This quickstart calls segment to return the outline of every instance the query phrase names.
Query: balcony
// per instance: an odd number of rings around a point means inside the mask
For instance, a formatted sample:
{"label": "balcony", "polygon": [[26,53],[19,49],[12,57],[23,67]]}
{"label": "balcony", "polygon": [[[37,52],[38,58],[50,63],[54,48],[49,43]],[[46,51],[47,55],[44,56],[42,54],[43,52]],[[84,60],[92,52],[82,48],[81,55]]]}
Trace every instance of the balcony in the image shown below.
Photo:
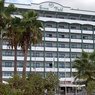
{"label": "balcony", "polygon": [[82,49],[74,48],[75,49],[71,48],[71,52],[82,52]]}
{"label": "balcony", "polygon": [[93,43],[93,40],[83,40],[83,43]]}
{"label": "balcony", "polygon": [[81,43],[83,41],[80,39],[71,39],[71,42]]}
{"label": "balcony", "polygon": [[61,51],[64,52],[62,51],[66,52],[70,52],[70,48],[58,48],[58,51]]}
{"label": "balcony", "polygon": [[51,47],[45,47],[45,51],[57,51],[57,48]]}
{"label": "balcony", "polygon": [[69,33],[69,29],[66,29],[58,28],[58,32],[62,32]]}
{"label": "balcony", "polygon": [[54,31],[52,32],[57,31],[57,28],[53,28],[45,27],[45,31]]}
{"label": "balcony", "polygon": [[87,30],[82,30],[82,33],[85,34],[93,34],[93,31]]}
{"label": "balcony", "polygon": [[81,30],[73,29],[71,29],[70,32],[73,33],[81,33]]}
{"label": "balcony", "polygon": [[68,38],[58,38],[58,41],[63,42],[69,42],[71,40]]}
{"label": "balcony", "polygon": [[57,41],[57,38],[55,38],[45,37],[45,40],[48,41]]}

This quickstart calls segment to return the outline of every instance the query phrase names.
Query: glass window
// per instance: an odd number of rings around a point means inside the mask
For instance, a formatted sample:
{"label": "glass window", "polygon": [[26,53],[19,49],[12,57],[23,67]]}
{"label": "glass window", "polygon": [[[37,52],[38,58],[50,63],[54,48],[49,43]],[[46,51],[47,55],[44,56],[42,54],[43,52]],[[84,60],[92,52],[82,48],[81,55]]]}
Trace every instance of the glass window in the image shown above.
{"label": "glass window", "polygon": [[69,77],[70,79],[70,72],[66,72],[66,77],[68,78]]}
{"label": "glass window", "polygon": [[83,48],[86,49],[93,49],[93,44],[83,44]]}
{"label": "glass window", "polygon": [[81,35],[79,34],[71,34],[71,39],[81,39]]}
{"label": "glass window", "polygon": [[52,42],[46,42],[45,45],[47,47],[52,47]]}
{"label": "glass window", "polygon": [[84,33],[83,38],[84,39],[92,40],[93,39],[92,35],[88,34],[90,35],[85,35]]}
{"label": "glass window", "polygon": [[69,43],[60,43],[57,45],[61,48],[69,48]]}
{"label": "glass window", "polygon": [[23,61],[19,61],[17,65],[17,67],[23,67]]}
{"label": "glass window", "polygon": [[46,37],[52,37],[52,34],[50,33],[46,33]]}
{"label": "glass window", "polygon": [[12,51],[8,49],[8,50],[3,51],[3,55],[6,56],[12,56],[13,54],[13,52]]}
{"label": "glass window", "polygon": [[66,62],[64,63],[66,68],[70,68],[70,62]]}
{"label": "glass window", "polygon": [[39,51],[32,51],[31,54],[32,57],[43,57],[43,52]]}
{"label": "glass window", "polygon": [[59,68],[64,68],[64,63],[63,62],[59,62],[58,65]]}
{"label": "glass window", "polygon": [[71,43],[71,48],[81,48],[81,44],[73,43]]}
{"label": "glass window", "polygon": [[60,78],[65,77],[65,73],[63,72],[59,72],[59,76]]}
{"label": "glass window", "polygon": [[13,74],[14,73],[7,71],[9,72],[3,72],[3,76],[12,76]]}
{"label": "glass window", "polygon": [[43,68],[43,62],[36,62],[36,67],[39,68]]}
{"label": "glass window", "polygon": [[69,34],[63,33],[59,33],[59,38],[69,38]]}
{"label": "glass window", "polygon": [[75,26],[71,26],[71,29],[76,29],[76,27]]}
{"label": "glass window", "polygon": [[60,52],[59,54],[59,58],[65,58],[63,57],[67,58],[70,57],[69,53]]}
{"label": "glass window", "polygon": [[53,53],[51,52],[46,52],[45,56],[48,57],[53,57]]}
{"label": "glass window", "polygon": [[46,22],[45,25],[45,27],[56,28],[56,23],[50,22]]}
{"label": "glass window", "polygon": [[23,56],[23,52],[21,51],[17,51],[17,55],[19,56]]}
{"label": "glass window", "polygon": [[13,63],[8,61],[9,62],[3,62],[3,66],[6,67],[13,67]]}
{"label": "glass window", "polygon": [[64,25],[61,25],[60,23],[59,28],[64,28]]}
{"label": "glass window", "polygon": [[51,62],[46,62],[45,66],[47,67],[45,68],[52,68],[53,67],[53,63]]}

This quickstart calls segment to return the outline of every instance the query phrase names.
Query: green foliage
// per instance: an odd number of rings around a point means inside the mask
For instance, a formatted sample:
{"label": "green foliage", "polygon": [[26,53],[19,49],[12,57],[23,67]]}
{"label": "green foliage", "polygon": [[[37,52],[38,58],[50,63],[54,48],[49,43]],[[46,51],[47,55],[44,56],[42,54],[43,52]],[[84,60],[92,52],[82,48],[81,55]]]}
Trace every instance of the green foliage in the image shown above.
{"label": "green foliage", "polygon": [[91,84],[95,82],[95,51],[91,53],[88,53],[83,51],[81,55],[81,57],[75,59],[73,67],[76,68],[77,72],[75,74],[75,78],[76,76],[75,81],[77,79],[81,79],[85,81],[84,83],[86,87],[87,91],[88,92],[92,91],[94,86],[93,84],[91,87]]}
{"label": "green foliage", "polygon": [[13,77],[9,79],[8,83],[9,83],[10,88],[19,89],[23,90],[27,84],[27,80],[26,79],[24,80],[18,75],[17,75],[13,76]]}
{"label": "green foliage", "polygon": [[41,22],[37,20],[38,16],[36,12],[32,10],[30,10],[26,12],[22,15],[22,18],[20,24],[22,31],[19,42],[19,46],[20,46],[23,52],[24,56],[23,73],[22,71],[22,75],[24,79],[26,76],[26,70],[27,60],[28,48],[29,50],[31,43],[32,45],[40,43],[42,40],[42,34],[41,30],[42,26]]}
{"label": "green foliage", "polygon": [[25,88],[25,95],[44,95],[44,80],[41,75],[37,74],[38,73],[35,73],[31,74],[28,78],[28,86],[26,90]]}
{"label": "green foliage", "polygon": [[59,84],[59,79],[58,78],[54,73],[50,72],[51,73],[48,73],[45,79],[45,84],[44,85],[46,90],[47,88],[47,91],[48,95],[55,95],[55,90],[58,88]]}
{"label": "green foliage", "polygon": [[7,85],[6,85],[2,83],[0,83],[0,95],[6,95],[7,92],[8,94],[8,90],[7,87],[8,89]]}
{"label": "green foliage", "polygon": [[88,95],[91,95],[95,90],[95,81],[89,81],[87,88],[86,88],[88,93],[90,94]]}
{"label": "green foliage", "polygon": [[40,74],[34,73],[30,75],[29,74],[28,79],[27,77],[24,81],[23,78],[17,75],[16,75],[9,79],[8,84],[4,84],[0,85],[0,95],[43,95],[45,94],[45,90],[47,90],[47,94],[50,95],[54,95],[55,91],[58,86],[59,82],[57,76],[52,73],[48,73],[46,78],[43,78]]}

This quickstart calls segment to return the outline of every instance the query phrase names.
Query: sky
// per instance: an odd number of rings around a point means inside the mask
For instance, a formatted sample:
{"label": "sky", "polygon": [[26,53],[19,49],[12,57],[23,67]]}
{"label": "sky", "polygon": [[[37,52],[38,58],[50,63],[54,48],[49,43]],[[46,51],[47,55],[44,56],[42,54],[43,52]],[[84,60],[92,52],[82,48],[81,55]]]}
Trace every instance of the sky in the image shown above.
{"label": "sky", "polygon": [[23,4],[27,3],[25,4],[30,3],[39,3],[47,1],[51,1],[56,2],[64,6],[72,7],[73,8],[77,8],[85,10],[90,10],[95,11],[95,0],[5,0],[9,2],[14,2],[25,3]]}

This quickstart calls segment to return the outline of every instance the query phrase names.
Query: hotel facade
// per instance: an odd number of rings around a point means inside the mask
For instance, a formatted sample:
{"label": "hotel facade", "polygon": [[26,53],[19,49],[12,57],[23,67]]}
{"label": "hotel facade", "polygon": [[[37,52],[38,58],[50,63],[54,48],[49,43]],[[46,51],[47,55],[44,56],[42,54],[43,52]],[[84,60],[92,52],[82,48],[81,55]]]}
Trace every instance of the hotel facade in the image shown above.
{"label": "hotel facade", "polygon": [[[43,34],[42,43],[34,46],[31,45],[31,48],[29,49],[28,56],[27,61],[28,59],[27,66],[27,74],[30,72],[36,72],[43,75],[44,76],[49,72],[53,72],[59,76],[60,81],[67,81],[68,83],[73,81],[73,73],[77,71],[73,68],[72,69],[73,64],[73,60],[77,57],[81,56],[82,49],[83,50],[87,52],[91,52],[94,50],[95,44],[95,12],[93,11],[82,10],[78,9],[74,9],[70,7],[64,6],[54,2],[52,2],[46,1],[48,2],[44,2],[37,4],[32,3],[30,4],[24,4],[14,3],[14,5],[20,10],[17,12],[13,14],[19,17],[22,12],[32,9],[36,11],[38,13],[39,17],[38,19],[43,22],[43,28],[42,30]],[[2,50],[2,56],[3,74],[3,78],[6,79],[12,76],[14,68],[14,50],[9,49],[6,41],[3,41]],[[17,55],[18,64],[18,68],[17,69],[19,74],[23,73],[22,72],[23,60],[24,59],[22,51],[18,48]],[[7,1],[5,4],[6,8],[9,4]]]}

